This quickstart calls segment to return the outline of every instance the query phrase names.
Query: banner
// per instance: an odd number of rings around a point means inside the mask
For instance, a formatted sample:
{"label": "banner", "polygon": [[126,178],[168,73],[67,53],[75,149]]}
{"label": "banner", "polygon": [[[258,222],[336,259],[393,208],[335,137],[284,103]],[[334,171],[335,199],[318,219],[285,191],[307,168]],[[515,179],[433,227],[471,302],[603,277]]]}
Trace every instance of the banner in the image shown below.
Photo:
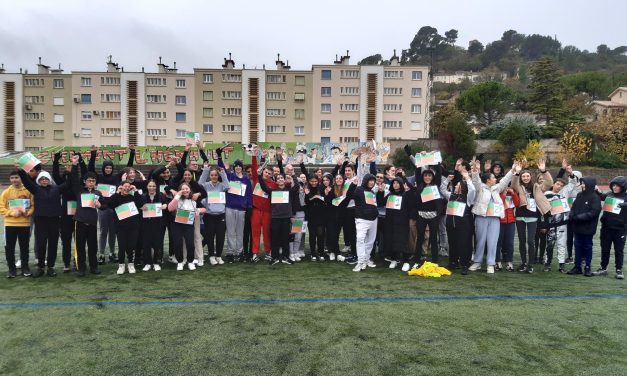
{"label": "banner", "polygon": [[130,202],[117,206],[115,209],[115,211],[119,220],[123,220],[128,218],[139,214],[138,210],[134,202]]}
{"label": "banner", "polygon": [[186,138],[185,140],[186,144],[196,144],[197,142],[201,140],[200,135],[200,133],[194,132],[186,132]]}
{"label": "banner", "polygon": [[41,163],[42,162],[31,153],[27,152],[18,159],[17,162],[20,167],[21,168],[28,173],[29,172],[37,165]]}
{"label": "banner", "polygon": [[418,153],[415,155],[416,167],[423,167],[427,166],[436,165],[442,161],[441,151],[432,151],[424,154]]}

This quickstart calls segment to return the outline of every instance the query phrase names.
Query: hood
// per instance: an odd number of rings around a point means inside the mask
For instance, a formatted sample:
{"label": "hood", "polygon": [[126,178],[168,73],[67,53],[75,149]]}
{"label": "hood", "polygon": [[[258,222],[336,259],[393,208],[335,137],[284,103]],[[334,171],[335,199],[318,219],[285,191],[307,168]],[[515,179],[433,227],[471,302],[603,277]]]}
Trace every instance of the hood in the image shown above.
{"label": "hood", "polygon": [[[503,163],[500,161],[494,161],[490,169],[490,172],[496,176],[494,177],[503,176],[505,173],[505,169]],[[501,170],[500,174],[497,175],[494,171],[494,169],[497,165],[498,166],[502,169]]]}
{"label": "hood", "polygon": [[[108,160],[105,160],[103,163],[101,168],[103,176],[104,175],[112,175],[113,173],[113,169],[114,165],[112,161]],[[112,167],[112,171],[111,174],[106,174],[105,172],[105,168],[106,166],[110,166]]]}
{"label": "hood", "polygon": [[589,194],[594,193],[594,189],[596,185],[596,178],[587,176],[581,178],[581,182],[586,186],[584,193],[585,194]]}
{"label": "hood", "polygon": [[433,170],[429,169],[425,169],[424,171],[423,169],[421,176],[423,185],[424,184],[426,184],[424,180],[425,175],[428,174],[432,175],[433,177],[432,182],[429,184],[434,184],[433,180],[435,177],[435,173]]}
{"label": "hood", "polygon": [[[391,181],[389,190],[391,194],[401,194],[405,192],[404,186],[405,180],[399,177],[396,177]],[[393,184],[395,181],[399,182],[400,186],[400,190],[396,190],[393,188]]]}
{"label": "hood", "polygon": [[48,179],[50,181],[50,185],[54,185],[55,184],[49,173],[45,171],[41,171],[38,175],[36,179],[36,182],[39,186],[39,183],[40,179],[44,177]]}
{"label": "hood", "polygon": [[621,193],[625,193],[627,189],[627,178],[623,176],[616,176],[611,180],[609,186],[611,191],[613,185],[619,185],[621,188]]}
{"label": "hood", "polygon": [[371,180],[376,181],[376,177],[373,175],[369,173],[365,175],[364,176],[362,180],[361,187],[367,190],[370,190],[370,188],[368,188],[368,182]]}
{"label": "hood", "polygon": [[581,180],[582,176],[583,176],[581,172],[579,171],[573,171],[573,175],[578,179],[576,180]]}

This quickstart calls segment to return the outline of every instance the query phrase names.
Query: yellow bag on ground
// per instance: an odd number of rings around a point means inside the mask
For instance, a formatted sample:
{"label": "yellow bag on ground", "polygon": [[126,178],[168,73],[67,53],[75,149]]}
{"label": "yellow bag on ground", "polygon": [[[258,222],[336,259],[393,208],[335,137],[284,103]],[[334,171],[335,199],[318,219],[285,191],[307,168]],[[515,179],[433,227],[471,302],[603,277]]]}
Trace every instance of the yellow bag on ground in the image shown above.
{"label": "yellow bag on ground", "polygon": [[423,265],[418,268],[412,268],[408,273],[409,276],[414,276],[429,277],[438,278],[442,276],[448,276],[452,275],[452,272],[445,268],[441,267],[434,263],[426,261]]}

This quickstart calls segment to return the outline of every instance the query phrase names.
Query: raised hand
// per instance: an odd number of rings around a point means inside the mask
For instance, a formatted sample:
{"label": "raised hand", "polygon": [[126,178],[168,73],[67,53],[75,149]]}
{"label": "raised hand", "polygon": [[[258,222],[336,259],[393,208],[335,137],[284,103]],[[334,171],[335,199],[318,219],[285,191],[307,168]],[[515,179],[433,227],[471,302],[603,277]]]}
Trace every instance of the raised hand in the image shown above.
{"label": "raised hand", "polygon": [[95,151],[97,150],[97,146],[95,145],[91,145],[90,150],[91,151]]}
{"label": "raised hand", "polygon": [[537,164],[540,171],[546,171],[546,160],[543,158],[542,158],[538,160]]}
{"label": "raised hand", "polygon": [[568,160],[565,158],[563,158],[562,161],[562,168],[566,170],[569,165],[568,164]]}
{"label": "raised hand", "polygon": [[72,154],[71,161],[73,165],[77,165],[79,161],[79,155],[73,155]]}
{"label": "raised hand", "polygon": [[490,171],[490,170],[492,166],[491,160],[486,160],[484,164],[484,170],[486,171]]}
{"label": "raised hand", "polygon": [[197,193],[192,194],[192,200],[196,201],[201,195],[198,191]]}
{"label": "raised hand", "polygon": [[512,168],[513,172],[517,174],[522,170],[522,166],[520,161],[514,161]]}
{"label": "raised hand", "polygon": [[468,171],[466,169],[462,169],[461,172],[461,174],[464,180],[467,180],[469,177]]}
{"label": "raised hand", "polygon": [[528,169],[529,164],[526,158],[523,158],[521,162],[520,160],[521,166],[521,167],[526,169],[527,167]]}

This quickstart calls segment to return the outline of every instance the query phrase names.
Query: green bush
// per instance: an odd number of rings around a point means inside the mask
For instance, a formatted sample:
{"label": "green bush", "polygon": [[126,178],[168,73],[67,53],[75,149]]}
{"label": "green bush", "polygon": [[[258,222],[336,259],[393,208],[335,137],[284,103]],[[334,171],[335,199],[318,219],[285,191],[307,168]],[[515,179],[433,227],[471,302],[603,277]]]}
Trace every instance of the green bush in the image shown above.
{"label": "green bush", "polygon": [[606,168],[621,168],[625,166],[620,156],[603,150],[599,150],[594,152],[592,157],[590,160],[590,165],[597,167]]}

